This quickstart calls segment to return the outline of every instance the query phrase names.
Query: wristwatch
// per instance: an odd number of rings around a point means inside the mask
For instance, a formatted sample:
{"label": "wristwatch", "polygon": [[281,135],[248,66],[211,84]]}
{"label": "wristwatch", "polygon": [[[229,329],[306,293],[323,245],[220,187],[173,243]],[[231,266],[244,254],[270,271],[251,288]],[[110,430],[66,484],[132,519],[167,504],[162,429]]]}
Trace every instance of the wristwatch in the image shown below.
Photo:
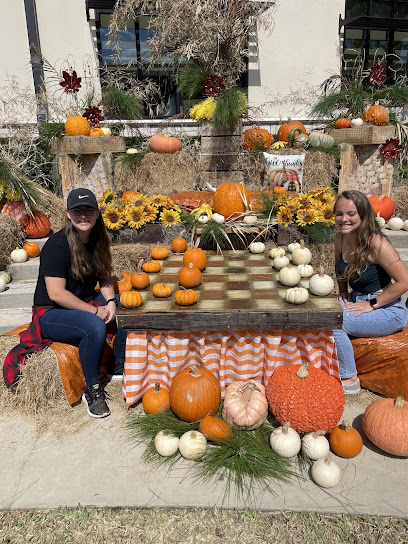
{"label": "wristwatch", "polygon": [[117,298],[110,298],[110,299],[106,301],[106,305],[107,304],[111,302],[115,302],[116,307],[118,307],[118,303],[116,299]]}
{"label": "wristwatch", "polygon": [[378,302],[377,304],[377,299],[375,298],[369,300],[369,304],[371,305],[373,309],[378,309],[379,307]]}

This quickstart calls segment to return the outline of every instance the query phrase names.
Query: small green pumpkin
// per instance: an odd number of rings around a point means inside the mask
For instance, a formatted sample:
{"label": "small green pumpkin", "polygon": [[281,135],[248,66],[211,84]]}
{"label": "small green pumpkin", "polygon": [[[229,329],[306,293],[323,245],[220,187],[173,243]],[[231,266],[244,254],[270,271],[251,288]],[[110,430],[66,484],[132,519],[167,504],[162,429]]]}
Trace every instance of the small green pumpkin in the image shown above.
{"label": "small green pumpkin", "polygon": [[323,133],[321,132],[315,131],[310,133],[309,138],[309,143],[311,147],[333,147],[335,143],[335,141],[333,137],[328,134]]}

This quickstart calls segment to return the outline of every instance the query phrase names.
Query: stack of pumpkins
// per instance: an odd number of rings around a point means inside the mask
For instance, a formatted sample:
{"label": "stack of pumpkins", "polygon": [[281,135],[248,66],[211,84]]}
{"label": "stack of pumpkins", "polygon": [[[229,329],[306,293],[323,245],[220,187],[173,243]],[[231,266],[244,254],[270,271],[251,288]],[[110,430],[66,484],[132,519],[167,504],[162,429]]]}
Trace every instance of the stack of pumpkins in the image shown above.
{"label": "stack of pumpkins", "polygon": [[408,230],[408,219],[404,220],[398,216],[392,217],[395,210],[395,204],[391,197],[381,194],[383,195],[374,195],[369,197],[370,203],[376,216],[376,221],[380,228],[387,228],[391,230],[402,230],[400,229]]}
{"label": "stack of pumpkins", "polygon": [[383,106],[378,104],[369,107],[364,114],[362,118],[354,118],[352,119],[343,117],[336,120],[334,127],[336,129],[357,128],[362,127],[365,123],[370,125],[379,126],[384,126],[388,125],[389,121],[389,115],[387,109]]}
{"label": "stack of pumpkins", "polygon": [[111,136],[111,130],[107,127],[97,127],[91,126],[88,120],[84,117],[80,115],[74,115],[69,117],[66,121],[64,126],[66,134],[69,136],[87,136],[94,137],[107,136]]}

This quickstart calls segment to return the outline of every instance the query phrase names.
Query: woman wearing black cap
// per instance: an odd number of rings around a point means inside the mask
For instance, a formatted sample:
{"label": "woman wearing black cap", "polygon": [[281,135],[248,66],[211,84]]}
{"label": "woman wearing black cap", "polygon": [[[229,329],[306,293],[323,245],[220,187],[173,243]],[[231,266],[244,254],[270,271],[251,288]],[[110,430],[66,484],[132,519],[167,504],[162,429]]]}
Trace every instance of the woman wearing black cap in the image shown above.
{"label": "woman wearing black cap", "polygon": [[[107,417],[110,413],[104,390],[99,382],[99,372],[106,340],[106,324],[115,319],[118,300],[115,294],[111,278],[111,269],[112,261],[109,242],[95,196],[89,189],[78,188],[68,194],[65,228],[50,237],[41,251],[39,276],[34,296],[34,307],[48,308],[39,318],[42,337],[50,340],[70,343],[79,341],[79,356],[86,384],[83,400],[87,403],[89,415],[96,418]],[[95,288],[99,280],[101,294],[107,305],[94,306]]]}

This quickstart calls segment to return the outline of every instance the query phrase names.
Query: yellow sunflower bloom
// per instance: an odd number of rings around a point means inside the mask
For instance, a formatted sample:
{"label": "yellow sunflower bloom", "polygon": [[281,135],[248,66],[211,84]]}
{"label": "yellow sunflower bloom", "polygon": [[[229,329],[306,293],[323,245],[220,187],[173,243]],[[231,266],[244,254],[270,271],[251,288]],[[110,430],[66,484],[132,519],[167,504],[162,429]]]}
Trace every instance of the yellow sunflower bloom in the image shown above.
{"label": "yellow sunflower bloom", "polygon": [[297,198],[293,197],[288,197],[284,202],[284,207],[291,211],[293,213],[295,213],[297,210],[299,206],[299,202]]}
{"label": "yellow sunflower bloom", "polygon": [[296,223],[300,226],[304,226],[306,225],[315,223],[318,219],[318,211],[312,208],[305,208],[307,209],[300,210],[297,212]]}
{"label": "yellow sunflower bloom", "polygon": [[115,191],[111,190],[108,190],[104,191],[102,196],[99,200],[98,203],[99,205],[108,204],[115,200],[117,198],[117,194]]}
{"label": "yellow sunflower bloom", "polygon": [[166,196],[161,194],[156,194],[150,197],[149,198],[149,199],[154,205],[158,207],[168,204]]}
{"label": "yellow sunflower bloom", "polygon": [[171,209],[165,209],[167,210],[163,210],[160,214],[160,219],[161,221],[166,227],[174,225],[180,223],[180,214],[177,212]]}
{"label": "yellow sunflower bloom", "polygon": [[103,220],[106,227],[110,230],[118,230],[123,227],[125,223],[125,219],[120,211],[115,207],[107,207],[105,211],[102,215]]}
{"label": "yellow sunflower bloom", "polygon": [[129,227],[134,229],[138,229],[142,227],[146,222],[146,218],[143,206],[129,206],[126,210],[126,216]]}
{"label": "yellow sunflower bloom", "polygon": [[335,223],[335,216],[334,207],[331,205],[327,205],[320,208],[318,214],[319,212],[319,220],[329,225],[334,225]]}
{"label": "yellow sunflower bloom", "polygon": [[320,195],[318,195],[317,199],[319,202],[321,206],[326,206],[328,205],[333,207],[336,201],[336,195],[329,193],[323,193]]}
{"label": "yellow sunflower bloom", "polygon": [[276,216],[277,223],[280,224],[284,225],[286,227],[293,222],[293,215],[291,210],[287,208],[283,207],[282,207],[279,211]]}
{"label": "yellow sunflower bloom", "polygon": [[329,189],[329,186],[324,186],[326,187],[322,187],[311,189],[308,192],[309,195],[313,195],[314,196],[318,195],[322,193],[327,193]]}
{"label": "yellow sunflower bloom", "polygon": [[157,217],[158,213],[158,211],[157,207],[150,203],[148,203],[143,206],[146,222],[150,222],[154,221]]}
{"label": "yellow sunflower bloom", "polygon": [[124,200],[122,199],[121,198],[120,203],[128,208],[129,207],[138,207],[142,206],[146,203],[147,199],[146,195],[139,194],[130,197]]}
{"label": "yellow sunflower bloom", "polygon": [[304,209],[310,207],[312,204],[312,197],[307,194],[300,194],[297,198],[298,208],[296,209]]}

